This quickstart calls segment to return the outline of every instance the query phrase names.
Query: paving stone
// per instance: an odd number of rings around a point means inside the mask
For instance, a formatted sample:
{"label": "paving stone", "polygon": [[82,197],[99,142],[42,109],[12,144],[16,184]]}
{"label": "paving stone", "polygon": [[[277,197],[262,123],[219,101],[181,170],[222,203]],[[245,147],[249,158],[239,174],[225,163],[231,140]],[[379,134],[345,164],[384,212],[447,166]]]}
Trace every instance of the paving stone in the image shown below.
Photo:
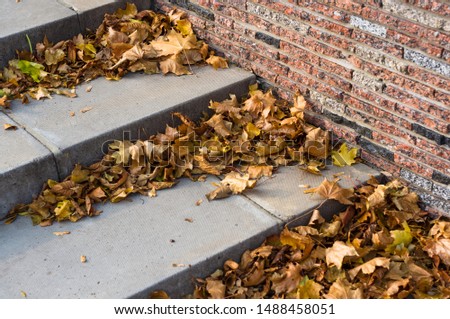
{"label": "paving stone", "polygon": [[[273,217],[252,202],[241,196],[235,196],[222,200],[208,202],[204,196],[215,187],[210,184],[217,178],[210,177],[203,183],[183,179],[174,188],[158,192],[157,197],[135,196],[129,201],[97,206],[104,211],[99,217],[83,219],[76,223],[56,223],[49,227],[32,226],[28,218],[23,217],[8,225],[0,224],[0,241],[2,245],[0,252],[0,265],[1,281],[0,298],[21,298],[20,292],[24,290],[29,298],[113,298],[144,297],[154,289],[163,289],[176,298],[193,291],[192,279],[198,276],[205,276],[221,266],[226,259],[239,257],[244,250],[258,246],[265,237],[278,231],[280,220]],[[61,236],[53,235],[57,231],[71,231],[69,235]],[[86,264],[79,261],[82,255],[86,256]],[[198,199],[205,200],[200,206],[195,205]]]}
{"label": "paving stone", "polygon": [[[377,171],[363,164],[354,165],[343,167],[329,166],[327,170],[323,171],[323,176],[316,175],[308,173],[300,169],[296,166],[282,167],[274,174],[272,178],[260,183],[257,187],[246,192],[246,196],[272,214],[286,222],[301,217],[297,222],[299,224],[307,222],[313,209],[325,200],[316,194],[304,194],[305,185],[312,187],[317,187],[323,182],[324,178],[333,179],[333,175],[338,174],[340,179],[339,183],[343,188],[355,187],[367,181],[371,175],[376,176],[380,175]],[[333,200],[321,207],[321,213],[326,217],[331,217],[332,214],[339,212],[342,206]]]}
{"label": "paving stone", "polygon": [[16,204],[28,202],[39,193],[44,182],[49,178],[58,179],[57,172],[54,159],[50,151],[20,127],[15,131],[7,131],[3,129],[3,124],[15,124],[9,117],[0,112],[0,148],[1,152],[0,163],[0,192],[1,196],[0,203],[0,219]]}
{"label": "paving stone", "polygon": [[[156,75],[129,74],[119,81],[110,81],[99,79],[77,87],[78,98],[70,99],[63,96],[54,96],[52,100],[33,101],[25,107],[18,102],[14,102],[12,117],[52,151],[55,155],[61,177],[68,176],[76,163],[88,165],[101,158],[106,145],[113,140],[146,138],[152,134],[165,130],[166,123],[170,125],[178,125],[171,113],[177,111],[197,120],[207,108],[211,99],[220,100],[228,98],[230,93],[242,96],[248,91],[248,87],[254,80],[253,74],[234,67],[224,70],[215,70],[210,67],[196,67],[192,76]],[[91,86],[91,93],[85,90]],[[72,111],[75,115],[71,116]]]}

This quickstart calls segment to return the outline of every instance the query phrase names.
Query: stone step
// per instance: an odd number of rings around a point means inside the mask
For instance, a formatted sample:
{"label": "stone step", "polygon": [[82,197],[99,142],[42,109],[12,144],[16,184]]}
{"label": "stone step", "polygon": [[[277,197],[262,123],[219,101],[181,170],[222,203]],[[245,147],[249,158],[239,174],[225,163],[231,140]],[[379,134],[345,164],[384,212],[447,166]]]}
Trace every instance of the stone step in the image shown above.
{"label": "stone step", "polygon": [[0,67],[6,66],[9,60],[14,59],[16,50],[29,50],[29,45],[27,39],[27,35],[32,45],[33,49],[36,43],[42,42],[45,36],[53,43],[63,40],[67,40],[80,33],[85,33],[87,29],[95,31],[102,21],[105,13],[113,13],[119,8],[124,8],[127,2],[131,2],[135,4],[139,10],[149,9],[153,0],[44,0],[22,1],[18,2],[11,0],[2,2],[2,8],[0,11],[0,20],[2,23],[2,28],[0,28]]}
{"label": "stone step", "polygon": [[10,112],[0,115],[0,124],[16,124],[18,131],[0,131],[0,149],[3,154],[0,163],[0,193],[9,195],[0,198],[0,218],[15,204],[29,202],[41,189],[43,184],[48,178],[61,179],[70,174],[75,164],[89,165],[101,158],[107,144],[113,140],[145,138],[157,132],[164,131],[166,124],[177,125],[171,113],[175,111],[180,112],[194,119],[198,119],[207,108],[210,100],[222,100],[228,98],[231,93],[241,97],[247,93],[249,85],[254,82],[254,75],[236,67],[216,70],[208,66],[193,67],[193,76],[127,74],[121,81],[108,81],[102,78],[81,85],[76,89],[78,97],[70,99],[64,96],[55,96],[50,100],[31,101],[27,106],[14,101]]}
{"label": "stone step", "polygon": [[[300,185],[307,184],[317,187],[325,177],[330,179],[336,174],[343,172],[341,186],[350,187],[364,182],[371,176],[379,173],[360,163],[350,167],[331,167],[320,176],[307,173],[294,166],[280,168],[274,175],[243,195],[208,202],[204,195],[215,188],[211,183],[219,180],[211,175],[204,183],[183,179],[173,188],[160,191],[155,198],[137,195],[126,201],[114,204],[109,203],[96,206],[104,212],[100,216],[82,219],[76,223],[56,223],[48,227],[32,226],[29,218],[19,218],[10,225],[0,225],[0,261],[1,285],[0,298],[21,298],[21,290],[30,298],[136,298],[145,297],[153,290],[164,289],[173,297],[180,297],[193,291],[193,278],[206,276],[223,265],[224,261],[230,258],[237,259],[246,249],[255,248],[269,235],[276,234],[288,221],[297,220],[292,225],[307,222],[310,214],[323,200],[316,195],[304,194]],[[339,212],[342,208],[336,201],[328,201],[319,209],[327,216]],[[70,231],[69,235],[57,236],[52,233],[59,231]],[[84,263],[79,260],[82,255],[88,260]],[[204,199],[200,206],[195,205],[200,199]]]}

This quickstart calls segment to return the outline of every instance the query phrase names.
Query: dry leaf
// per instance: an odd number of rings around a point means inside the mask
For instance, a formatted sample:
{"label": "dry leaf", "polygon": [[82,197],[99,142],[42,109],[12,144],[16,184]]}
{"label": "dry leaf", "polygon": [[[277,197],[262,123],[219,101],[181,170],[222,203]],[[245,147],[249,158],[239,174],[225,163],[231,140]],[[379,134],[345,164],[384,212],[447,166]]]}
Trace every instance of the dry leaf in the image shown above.
{"label": "dry leaf", "polygon": [[335,266],[339,269],[341,269],[344,257],[358,256],[358,254],[354,246],[350,244],[347,244],[341,241],[335,241],[332,247],[326,249],[326,262],[328,266],[334,265]]}
{"label": "dry leaf", "polygon": [[81,109],[80,112],[83,113],[89,112],[89,111],[93,109],[93,107],[85,107]]}
{"label": "dry leaf", "polygon": [[6,130],[15,130],[13,131],[17,130],[17,126],[10,124],[4,124],[3,126],[5,131]]}
{"label": "dry leaf", "polygon": [[190,223],[193,223],[195,221],[191,218],[185,218],[184,220]]}
{"label": "dry leaf", "polygon": [[334,199],[345,205],[351,205],[352,201],[349,200],[353,195],[354,192],[353,189],[345,189],[340,187],[337,179],[330,181],[328,179],[324,179],[324,180],[319,187],[309,189],[304,191],[305,194],[310,193],[316,193],[327,199]]}
{"label": "dry leaf", "polygon": [[58,232],[53,232],[54,235],[58,236],[62,236],[67,235],[71,233],[70,231],[56,231]]}
{"label": "dry leaf", "polygon": [[87,257],[85,255],[81,255],[80,258],[81,263],[86,263],[87,261]]}
{"label": "dry leaf", "polygon": [[195,204],[197,205],[195,206],[200,206],[203,201],[204,200],[201,199],[197,200]]}

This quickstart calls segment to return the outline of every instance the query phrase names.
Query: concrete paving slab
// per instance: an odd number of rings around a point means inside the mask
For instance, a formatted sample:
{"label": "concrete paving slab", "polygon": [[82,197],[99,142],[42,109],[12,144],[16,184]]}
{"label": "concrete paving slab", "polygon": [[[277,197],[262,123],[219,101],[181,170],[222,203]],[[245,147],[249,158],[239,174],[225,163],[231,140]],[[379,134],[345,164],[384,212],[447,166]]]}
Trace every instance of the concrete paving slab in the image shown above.
{"label": "concrete paving slab", "polygon": [[[316,194],[304,194],[305,186],[316,187],[320,185],[325,178],[332,180],[334,174],[339,174],[340,181],[339,184],[345,188],[355,187],[364,183],[371,177],[369,175],[378,176],[379,172],[363,164],[358,164],[344,167],[329,166],[323,172],[323,176],[307,173],[296,166],[282,167],[271,178],[259,183],[255,188],[247,191],[244,195],[278,218],[286,222],[296,219],[296,224],[306,224],[309,220],[310,214],[315,207],[322,203],[325,200]],[[320,210],[322,215],[329,218],[333,214],[339,212],[344,206],[333,200],[329,200],[326,204],[322,205]]]}
{"label": "concrete paving slab", "polygon": [[12,0],[2,1],[2,8],[0,11],[0,67],[7,65],[8,61],[14,58],[16,50],[30,49],[26,37],[28,34],[34,50],[35,44],[42,41],[45,35],[47,36],[50,41],[55,42],[70,38],[81,32],[76,12],[63,5],[56,0],[43,0],[25,1],[17,2]]}
{"label": "concrete paving slab", "polygon": [[0,150],[1,154],[0,161],[0,219],[16,204],[28,202],[39,193],[42,188],[43,183],[50,178],[54,179],[58,177],[55,162],[53,156],[50,151],[20,127],[14,131],[7,131],[3,129],[3,124],[15,124],[9,117],[0,112]]}
{"label": "concrete paving slab", "polygon": [[[203,183],[183,179],[174,188],[160,191],[157,197],[133,196],[131,202],[110,203],[97,206],[104,211],[99,217],[80,220],[76,223],[56,223],[49,227],[32,226],[28,218],[20,218],[10,225],[0,225],[0,240],[2,248],[0,252],[0,298],[21,298],[21,291],[26,291],[28,298],[113,298],[146,297],[148,293],[156,289],[163,289],[176,298],[192,291],[192,279],[199,276],[205,276],[223,265],[227,258],[238,258],[245,250],[260,244],[265,237],[278,231],[281,222],[244,197],[236,196],[224,200],[208,202],[204,195],[213,189],[211,182],[218,180],[214,177],[208,177],[207,181]],[[53,235],[57,231],[71,231],[69,235],[61,236]],[[87,263],[81,263],[80,255],[86,255]],[[198,199],[205,200],[200,206],[195,205]]]}
{"label": "concrete paving slab", "polygon": [[[52,100],[33,101],[25,107],[14,102],[11,117],[22,125],[47,147],[54,152],[61,177],[68,176],[76,163],[87,165],[101,158],[103,147],[114,139],[130,139],[145,138],[154,133],[164,131],[166,123],[176,125],[171,112],[178,111],[195,119],[199,118],[202,112],[206,110],[210,100],[221,100],[229,97],[230,92],[240,97],[246,94],[249,86],[254,80],[253,74],[234,67],[224,70],[215,70],[210,67],[195,67],[193,75],[180,77],[174,76],[131,74],[116,82],[98,79],[77,88],[78,97],[73,99],[61,96],[54,96]],[[86,92],[87,86],[92,86],[91,92]],[[73,111],[76,116],[70,116]]]}
{"label": "concrete paving slab", "polygon": [[134,3],[139,10],[150,9],[151,0],[58,0],[62,3],[76,12],[77,12],[81,30],[83,31],[90,30],[95,31],[103,20],[105,13],[113,14],[118,8],[125,8],[127,2]]}

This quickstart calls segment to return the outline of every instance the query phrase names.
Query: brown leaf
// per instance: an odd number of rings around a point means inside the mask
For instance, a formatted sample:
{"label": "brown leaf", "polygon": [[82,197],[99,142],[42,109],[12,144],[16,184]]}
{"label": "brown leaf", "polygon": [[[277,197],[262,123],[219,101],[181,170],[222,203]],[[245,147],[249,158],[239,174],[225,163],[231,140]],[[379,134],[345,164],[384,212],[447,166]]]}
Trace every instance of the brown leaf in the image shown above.
{"label": "brown leaf", "polygon": [[207,199],[210,201],[215,199],[219,199],[229,197],[232,193],[232,191],[230,187],[226,185],[220,185],[219,187],[207,194],[206,195]]}
{"label": "brown leaf", "polygon": [[390,264],[390,259],[389,258],[381,257],[376,257],[363,264],[352,269],[347,272],[352,280],[358,275],[359,271],[360,271],[365,274],[371,274],[375,271],[376,267],[382,267],[388,269]]}
{"label": "brown leaf", "polygon": [[426,245],[422,248],[426,251],[430,257],[437,256],[439,257],[442,262],[448,266],[450,266],[450,239],[444,238],[437,239],[439,240],[430,239],[426,241]]}
{"label": "brown leaf", "polygon": [[176,56],[175,56],[164,60],[159,63],[159,67],[162,73],[165,74],[169,73],[173,73],[177,75],[183,75],[192,74],[192,72],[182,64],[180,59]]}
{"label": "brown leaf", "polygon": [[85,255],[81,255],[80,258],[81,263],[86,263],[87,261],[87,257]]}
{"label": "brown leaf", "polygon": [[273,168],[273,166],[265,165],[253,165],[249,166],[247,171],[250,179],[258,179],[263,176],[268,176],[268,177],[272,176]]}
{"label": "brown leaf", "polygon": [[0,106],[4,107],[5,109],[10,107],[10,100],[9,102],[6,95],[5,95],[1,97],[0,98]]}
{"label": "brown leaf", "polygon": [[325,298],[330,299],[364,299],[363,289],[359,287],[355,288],[345,279],[338,278],[331,286],[329,290],[328,294],[324,295]]}
{"label": "brown leaf", "polygon": [[286,267],[282,269],[280,273],[275,273],[271,278],[272,284],[272,288],[276,294],[288,293],[296,289],[302,277],[301,274],[301,265],[293,263],[289,263]]}
{"label": "brown leaf", "polygon": [[345,257],[358,256],[358,254],[354,246],[350,244],[347,244],[341,241],[335,241],[332,247],[326,249],[326,262],[328,266],[335,265],[338,269],[342,269],[342,264]]}
{"label": "brown leaf", "polygon": [[85,113],[88,112],[94,108],[89,106],[87,107],[85,107],[80,110],[81,113]]}
{"label": "brown leaf", "polygon": [[353,189],[345,189],[340,187],[337,179],[329,181],[326,177],[319,187],[309,189],[304,191],[305,194],[310,193],[316,193],[328,199],[334,199],[345,205],[351,205],[353,202],[349,200],[353,195],[354,192]]}
{"label": "brown leaf", "polygon": [[225,292],[226,286],[221,282],[223,281],[215,279],[210,278],[206,279],[206,289],[213,299],[223,299],[225,296]]}
{"label": "brown leaf", "polygon": [[229,172],[221,182],[221,184],[226,186],[229,187],[233,194],[238,194],[242,193],[245,189],[253,188],[256,184],[256,180],[251,180],[249,174],[246,174],[242,175],[237,172]]}
{"label": "brown leaf", "polygon": [[7,123],[3,124],[4,130],[8,130],[13,131],[17,130],[17,126],[10,124],[5,124]]}

